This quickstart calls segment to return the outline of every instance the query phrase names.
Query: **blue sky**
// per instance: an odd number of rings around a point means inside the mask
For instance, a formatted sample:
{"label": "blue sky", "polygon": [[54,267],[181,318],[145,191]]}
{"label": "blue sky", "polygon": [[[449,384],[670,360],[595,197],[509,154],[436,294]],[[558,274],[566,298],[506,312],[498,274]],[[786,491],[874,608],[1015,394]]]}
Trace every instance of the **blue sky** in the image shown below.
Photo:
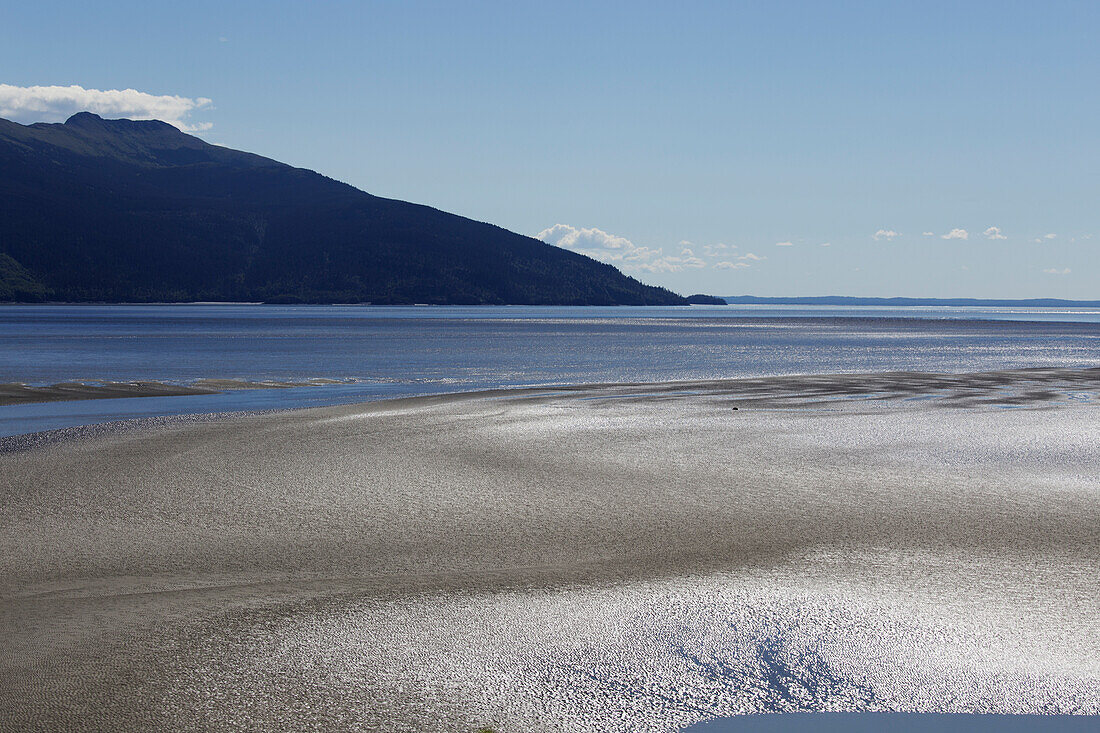
{"label": "blue sky", "polygon": [[170,114],[211,142],[257,152],[343,180],[376,194],[421,202],[591,253],[645,280],[682,291],[718,293],[1100,298],[1100,2],[747,3],[194,3],[5,3],[0,31],[0,109],[23,122],[67,114],[66,102],[29,110],[27,87],[73,86],[181,97],[183,102],[148,102],[159,117]]}

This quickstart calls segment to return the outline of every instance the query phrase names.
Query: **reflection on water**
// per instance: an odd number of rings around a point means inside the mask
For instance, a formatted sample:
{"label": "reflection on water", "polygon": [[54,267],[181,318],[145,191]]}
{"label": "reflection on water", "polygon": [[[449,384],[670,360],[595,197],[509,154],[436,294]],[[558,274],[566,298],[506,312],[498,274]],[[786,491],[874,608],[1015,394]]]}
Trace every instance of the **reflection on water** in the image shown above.
{"label": "reflection on water", "polygon": [[723,378],[784,374],[904,370],[966,372],[1035,366],[1084,367],[1100,365],[1100,309],[952,308],[718,307],[666,308],[259,306],[223,305],[7,306],[0,308],[0,381],[45,384],[77,380],[151,380],[178,383],[213,377],[297,381],[313,378],[356,379],[356,384],[230,393],[212,396],[143,398],[0,407],[0,435],[142,416],[294,407],[498,386]]}

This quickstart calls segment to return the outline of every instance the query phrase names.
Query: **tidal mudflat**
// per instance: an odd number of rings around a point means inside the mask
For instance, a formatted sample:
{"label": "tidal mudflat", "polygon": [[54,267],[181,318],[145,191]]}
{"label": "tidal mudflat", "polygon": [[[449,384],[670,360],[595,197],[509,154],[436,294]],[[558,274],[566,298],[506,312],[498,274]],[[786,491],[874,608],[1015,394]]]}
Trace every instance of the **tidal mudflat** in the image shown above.
{"label": "tidal mudflat", "polygon": [[1100,370],[1042,369],[955,375],[899,373],[495,391],[202,420],[180,420],[4,439],[0,476],[0,728],[135,730],[475,730],[671,730],[705,719],[745,712],[878,710],[1025,713],[1100,713]]}
{"label": "tidal mudflat", "polygon": [[58,383],[47,385],[30,385],[22,383],[0,383],[0,406],[79,400],[205,395],[216,394],[223,391],[263,389],[284,389],[346,383],[347,380],[316,378],[309,380],[294,382],[272,380],[256,381],[233,379],[200,379],[188,384],[176,384],[153,381],[116,382],[112,381],[77,382]]}

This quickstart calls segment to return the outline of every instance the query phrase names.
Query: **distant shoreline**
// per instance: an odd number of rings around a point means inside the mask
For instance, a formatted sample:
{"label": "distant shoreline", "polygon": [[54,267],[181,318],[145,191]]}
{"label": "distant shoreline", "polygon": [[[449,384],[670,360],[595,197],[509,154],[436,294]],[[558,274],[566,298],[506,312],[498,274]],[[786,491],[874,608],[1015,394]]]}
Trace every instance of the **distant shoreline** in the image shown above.
{"label": "distant shoreline", "polygon": [[[1019,307],[1050,308],[1073,307],[1100,308],[1100,300],[1075,300],[1051,298],[1011,299],[885,297],[831,296],[717,296],[728,305],[781,305],[871,307]],[[429,303],[314,302],[283,303],[259,301],[0,301],[0,306],[93,306],[116,305],[149,306],[203,305],[216,306],[323,306],[407,308],[412,307],[600,307],[630,308],[635,307],[684,307],[719,304],[692,303],[664,306],[639,306],[619,304],[587,305],[565,304],[556,305],[515,303],[503,304]]]}
{"label": "distant shoreline", "polygon": [[835,306],[889,306],[912,307],[926,306],[975,307],[1079,307],[1100,308],[1100,300],[1072,300],[1052,298],[1012,299],[942,298],[884,297],[828,296],[788,297],[783,296],[769,297],[743,295],[741,296],[722,296],[729,305],[812,305]]}

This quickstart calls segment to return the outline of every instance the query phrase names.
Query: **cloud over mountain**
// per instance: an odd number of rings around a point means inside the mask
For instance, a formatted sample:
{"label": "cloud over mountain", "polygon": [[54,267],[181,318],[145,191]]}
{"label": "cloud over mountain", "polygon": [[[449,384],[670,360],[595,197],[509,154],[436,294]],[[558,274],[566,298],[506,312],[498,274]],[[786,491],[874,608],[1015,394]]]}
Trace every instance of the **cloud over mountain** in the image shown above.
{"label": "cloud over mountain", "polygon": [[594,259],[611,264],[627,272],[675,272],[687,269],[703,268],[707,265],[691,248],[682,246],[678,254],[665,254],[662,248],[652,248],[635,244],[627,238],[612,234],[597,228],[579,228],[563,224],[556,224],[539,232],[535,237],[546,243],[581,253]]}
{"label": "cloud over mountain", "polygon": [[191,98],[172,95],[155,95],[131,89],[117,90],[86,89],[78,85],[62,86],[35,86],[23,87],[0,83],[0,117],[25,124],[36,122],[61,122],[77,112],[88,111],[106,117],[139,120],[157,119],[168,123],[186,132],[201,132],[211,128],[213,124],[206,122],[192,122],[188,119],[193,112],[211,105],[213,101],[205,97]]}

